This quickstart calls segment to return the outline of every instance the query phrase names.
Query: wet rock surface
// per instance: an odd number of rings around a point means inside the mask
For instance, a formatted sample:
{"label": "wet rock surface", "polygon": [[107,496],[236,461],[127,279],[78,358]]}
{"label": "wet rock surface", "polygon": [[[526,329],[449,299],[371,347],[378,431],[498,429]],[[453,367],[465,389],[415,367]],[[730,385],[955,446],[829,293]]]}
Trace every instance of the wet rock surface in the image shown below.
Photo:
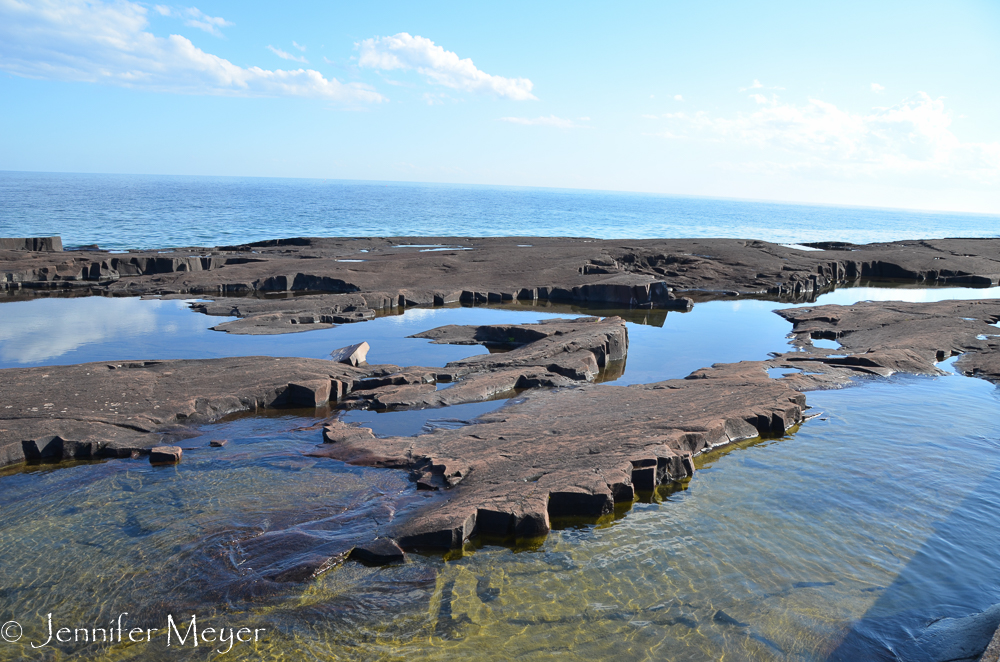
{"label": "wet rock surface", "polygon": [[[351,398],[363,406],[377,410],[439,407],[483,401],[514,394],[515,390],[545,387],[564,387],[598,380],[602,372],[619,370],[627,355],[628,340],[626,324],[620,317],[583,317],[569,320],[549,320],[535,324],[466,326],[449,325],[418,334],[412,337],[429,338],[438,343],[483,344],[508,351],[475,356],[450,363],[439,369],[412,367],[396,373],[357,381]],[[437,390],[436,383],[455,383],[446,389]]]}
{"label": "wet rock surface", "polygon": [[347,391],[355,380],[397,368],[374,366],[357,367],[318,359],[276,358],[259,356],[222,359],[106,362],[4,370],[0,388],[0,466],[28,460],[127,456],[192,434],[188,426],[207,423],[234,412],[286,406],[318,406],[328,394]]}
{"label": "wet rock surface", "polygon": [[778,380],[769,379],[760,362],[727,365],[703,370],[686,379],[632,387],[585,385],[577,388],[530,391],[504,408],[479,418],[475,425],[413,437],[377,438],[368,430],[333,421],[324,428],[325,446],[315,453],[356,464],[410,470],[419,488],[446,491],[447,497],[395,526],[391,536],[405,549],[455,548],[475,534],[505,538],[530,538],[546,535],[555,517],[597,517],[611,513],[616,502],[632,501],[636,491],[652,491],[658,484],[692,475],[691,454],[762,434],[781,434],[801,421],[805,398]]}
{"label": "wet rock surface", "polygon": [[[688,309],[692,299],[730,295],[761,295],[807,299],[826,289],[864,279],[898,278],[936,284],[995,285],[1000,281],[1000,239],[947,239],[860,245],[825,243],[813,245],[823,250],[805,251],[755,240],[706,239],[598,240],[575,238],[499,238],[409,237],[405,238],[295,238],[211,248],[185,248],[117,254],[98,250],[57,252],[0,249],[0,289],[8,291],[86,288],[109,295],[207,295],[230,298],[195,305],[202,313],[240,317],[216,328],[233,333],[287,333],[370,319],[381,311],[410,306],[545,301],[648,308]],[[235,299],[231,296],[313,293],[317,296],[271,299]]]}
{"label": "wet rock surface", "polygon": [[[961,354],[955,367],[965,374],[984,378],[995,383],[1000,381],[1000,330],[994,324],[1000,320],[1000,300],[946,301],[930,303],[882,302],[863,302],[850,306],[831,305],[776,311],[793,324],[794,343],[805,351],[781,355],[785,365],[811,370],[827,371],[837,369],[887,376],[895,372],[922,374],[940,374],[936,362]],[[812,346],[812,339],[836,340],[842,349],[823,349]]]}

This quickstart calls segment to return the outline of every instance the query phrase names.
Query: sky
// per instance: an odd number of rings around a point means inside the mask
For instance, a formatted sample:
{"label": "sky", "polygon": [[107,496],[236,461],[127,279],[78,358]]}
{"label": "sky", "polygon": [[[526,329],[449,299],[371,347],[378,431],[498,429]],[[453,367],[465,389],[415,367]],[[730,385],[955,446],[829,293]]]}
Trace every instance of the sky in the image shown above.
{"label": "sky", "polygon": [[466,3],[250,2],[198,1],[198,5],[74,0],[0,0],[0,170],[291,177],[559,187],[828,204],[1000,213],[1000,3],[995,0],[934,2],[774,2]]}

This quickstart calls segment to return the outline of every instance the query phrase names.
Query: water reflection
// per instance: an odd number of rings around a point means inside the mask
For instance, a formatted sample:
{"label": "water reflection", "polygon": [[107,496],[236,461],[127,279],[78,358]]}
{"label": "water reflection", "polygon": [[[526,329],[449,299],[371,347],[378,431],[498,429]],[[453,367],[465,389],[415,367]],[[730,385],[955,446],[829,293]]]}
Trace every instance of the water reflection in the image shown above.
{"label": "water reflection", "polygon": [[[295,529],[363,505],[405,508],[415,492],[402,472],[363,469],[305,455],[321,438],[310,417],[243,418],[207,427],[178,467],[155,468],[142,461],[116,460],[52,470],[37,466],[0,470],[5,517],[0,521],[0,556],[9,570],[0,586],[0,612],[36,625],[51,611],[66,621],[103,622],[124,611],[156,619],[172,608],[204,616],[205,626],[233,623],[268,627],[269,638],[253,649],[233,649],[231,659],[535,659],[776,660],[873,659],[889,650],[912,650],[930,618],[965,616],[1000,601],[1000,574],[991,556],[1000,545],[996,506],[1000,501],[1000,432],[997,391],[987,382],[953,375],[862,380],[857,388],[808,394],[811,407],[824,413],[787,438],[750,444],[705,458],[695,478],[684,488],[633,504],[627,516],[607,526],[570,527],[555,531],[535,550],[513,550],[480,542],[450,557],[413,556],[407,565],[376,570],[350,562],[308,583],[262,594],[248,593],[225,553],[228,543],[250,532]],[[110,316],[125,301],[155,313],[158,325],[176,315],[196,323],[160,345],[154,329],[114,336],[69,350],[62,357],[130,351],[267,353],[322,356],[353,338],[378,338],[398,363],[432,365],[447,354],[423,354],[450,346],[403,342],[404,335],[442,324],[529,321],[553,314],[542,309],[432,309],[324,331],[264,338],[229,336],[206,330],[220,320],[195,315],[178,303],[104,299],[92,311]],[[630,323],[630,356],[622,382],[655,381],[719,361],[761,358],[784,347],[789,325],[771,312],[774,302],[741,300],[699,304],[692,313],[666,315],[661,327]],[[110,660],[205,659],[206,649],[98,645],[61,647],[62,655]],[[41,659],[26,644],[0,646],[0,660]],[[229,438],[223,449],[207,449],[208,438]],[[861,300],[884,292],[842,290]],[[337,530],[371,524],[336,519]],[[30,349],[30,337],[3,342]],[[982,298],[986,290],[958,290]]]}

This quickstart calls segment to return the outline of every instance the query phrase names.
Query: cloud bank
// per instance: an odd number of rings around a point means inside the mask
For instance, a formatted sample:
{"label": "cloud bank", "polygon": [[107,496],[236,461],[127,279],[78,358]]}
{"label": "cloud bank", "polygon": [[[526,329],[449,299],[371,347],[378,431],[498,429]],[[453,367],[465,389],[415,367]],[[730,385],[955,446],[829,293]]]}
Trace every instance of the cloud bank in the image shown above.
{"label": "cloud bank", "polygon": [[943,178],[954,177],[969,183],[1000,184],[1000,143],[963,142],[951,130],[952,119],[942,100],[920,93],[917,97],[889,107],[877,107],[866,113],[856,113],[839,109],[834,105],[814,98],[804,105],[755,98],[762,106],[752,113],[740,113],[734,118],[714,117],[706,113],[669,113],[659,117],[667,121],[667,128],[656,135],[673,140],[701,140],[758,149],[755,161],[741,165],[744,170],[822,170],[852,176],[893,174],[908,175],[928,174]]}
{"label": "cloud bank", "polygon": [[[257,67],[244,68],[197,48],[184,36],[157,37],[148,31],[147,7],[129,1],[39,0],[31,3],[20,0],[0,0],[0,69],[24,77],[67,81],[94,82],[173,93],[249,96],[293,96],[318,98],[347,103],[366,103],[383,101],[384,97],[366,85],[327,79],[314,69],[268,70]],[[224,19],[214,19],[216,28]]]}
{"label": "cloud bank", "polygon": [[456,53],[446,50],[429,39],[403,32],[393,36],[379,37],[364,40],[357,44],[359,52],[358,63],[360,67],[382,70],[415,70],[433,84],[476,93],[486,93],[515,100],[533,100],[537,98],[531,94],[533,83],[527,78],[509,78],[488,74],[476,68],[471,59],[460,59]]}

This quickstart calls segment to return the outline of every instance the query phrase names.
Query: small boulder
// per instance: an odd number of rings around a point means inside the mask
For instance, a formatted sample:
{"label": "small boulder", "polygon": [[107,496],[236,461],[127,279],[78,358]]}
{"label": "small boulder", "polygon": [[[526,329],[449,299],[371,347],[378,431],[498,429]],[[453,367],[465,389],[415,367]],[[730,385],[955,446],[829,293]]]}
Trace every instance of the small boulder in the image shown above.
{"label": "small boulder", "polygon": [[336,362],[345,363],[355,366],[366,362],[366,357],[370,347],[367,342],[356,344],[338,349],[331,353],[331,359]]}
{"label": "small boulder", "polygon": [[178,463],[181,459],[183,451],[179,446],[158,446],[150,449],[149,459],[151,464],[173,464]]}
{"label": "small boulder", "polygon": [[224,439],[216,439],[210,441],[209,445],[212,447],[221,448],[227,444],[228,440]]}

